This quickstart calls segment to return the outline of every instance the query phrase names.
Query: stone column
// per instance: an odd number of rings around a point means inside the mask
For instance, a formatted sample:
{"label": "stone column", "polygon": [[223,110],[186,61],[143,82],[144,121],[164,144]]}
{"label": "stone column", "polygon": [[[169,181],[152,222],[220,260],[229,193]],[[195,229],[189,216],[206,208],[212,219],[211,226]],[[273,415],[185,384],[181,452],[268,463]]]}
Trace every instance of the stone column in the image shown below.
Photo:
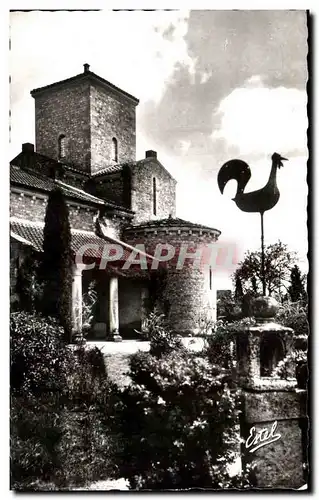
{"label": "stone column", "polygon": [[111,276],[109,282],[109,332],[114,341],[122,341],[122,337],[119,334],[119,309],[118,286],[118,276]]}
{"label": "stone column", "polygon": [[82,330],[82,274],[83,266],[74,264],[72,270],[73,274],[72,289],[72,329],[74,333],[80,333]]}

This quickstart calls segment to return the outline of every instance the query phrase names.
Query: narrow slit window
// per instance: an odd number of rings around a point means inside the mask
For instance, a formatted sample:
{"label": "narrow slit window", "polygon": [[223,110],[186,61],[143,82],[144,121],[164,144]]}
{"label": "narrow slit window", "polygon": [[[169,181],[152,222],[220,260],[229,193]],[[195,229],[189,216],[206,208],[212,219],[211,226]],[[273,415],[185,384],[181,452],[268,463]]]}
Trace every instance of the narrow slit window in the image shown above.
{"label": "narrow slit window", "polygon": [[118,142],[116,138],[114,137],[113,136],[112,143],[112,159],[114,162],[118,162]]}
{"label": "narrow slit window", "polygon": [[66,139],[65,135],[60,135],[60,136],[58,140],[58,155],[59,159],[64,159],[66,155]]}
{"label": "narrow slit window", "polygon": [[210,266],[209,271],[209,289],[212,290],[212,270]]}
{"label": "narrow slit window", "polygon": [[156,179],[154,176],[153,181],[153,215],[156,215],[157,213],[157,200],[156,183]]}

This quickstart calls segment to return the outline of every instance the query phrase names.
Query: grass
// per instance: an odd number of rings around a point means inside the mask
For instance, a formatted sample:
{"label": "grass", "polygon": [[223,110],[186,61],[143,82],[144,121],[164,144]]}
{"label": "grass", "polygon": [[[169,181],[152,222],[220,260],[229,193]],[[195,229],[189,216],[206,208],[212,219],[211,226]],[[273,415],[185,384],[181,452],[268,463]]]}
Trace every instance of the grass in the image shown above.
{"label": "grass", "polygon": [[105,355],[105,359],[107,372],[110,379],[114,382],[120,387],[122,388],[130,384],[131,379],[128,374],[129,370],[129,354],[123,354],[117,353],[119,354],[115,354]]}

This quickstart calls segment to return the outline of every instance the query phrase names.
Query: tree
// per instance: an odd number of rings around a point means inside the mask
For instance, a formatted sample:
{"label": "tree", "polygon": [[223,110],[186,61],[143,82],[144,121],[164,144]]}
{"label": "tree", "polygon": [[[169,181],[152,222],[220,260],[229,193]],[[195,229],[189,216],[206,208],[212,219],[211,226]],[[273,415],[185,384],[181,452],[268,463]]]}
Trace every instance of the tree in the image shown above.
{"label": "tree", "polygon": [[305,299],[306,292],[305,291],[301,274],[300,268],[296,265],[292,268],[290,275],[290,280],[291,284],[289,288],[288,289],[289,294],[292,302],[297,302],[297,301]]}
{"label": "tree", "polygon": [[235,295],[234,293],[235,299],[236,301],[240,301],[241,303],[244,294],[241,280],[239,276],[237,276],[235,280]]}
{"label": "tree", "polygon": [[58,318],[59,322],[63,326],[65,334],[65,339],[68,343],[71,339],[71,330],[72,326],[71,317],[72,270],[71,235],[68,208],[63,195],[60,189],[56,188],[51,191],[49,197],[46,211],[43,241],[43,249],[42,262],[39,269],[39,278],[43,285],[42,308],[44,314]]}
{"label": "tree", "polygon": [[131,384],[119,392],[120,400],[115,416],[116,428],[121,430],[119,438],[121,445],[117,461],[119,477],[128,478],[132,490],[171,490],[245,488],[249,486],[249,476],[246,470],[236,476],[230,477],[229,466],[237,457],[240,445],[237,429],[240,411],[240,392],[232,383],[230,370],[215,364],[220,360],[224,361],[225,334],[219,337],[215,345],[211,342],[209,352],[195,353],[186,349],[177,335],[173,336],[164,326],[153,317],[149,329],[150,353],[140,351],[130,357],[130,370]]}
{"label": "tree", "polygon": [[236,302],[232,294],[231,290],[217,290],[217,318],[221,319],[222,317],[226,321],[232,321],[236,315],[234,312],[236,307]]}
{"label": "tree", "polygon": [[[265,268],[266,290],[270,296],[276,296],[281,300],[284,289],[288,288],[291,268],[296,259],[295,253],[288,251],[287,245],[279,241],[276,243],[265,247]],[[248,251],[245,255],[244,259],[239,265],[233,276],[234,284],[238,278],[241,280],[244,292],[251,292],[254,294],[262,294],[261,252],[262,251]]]}

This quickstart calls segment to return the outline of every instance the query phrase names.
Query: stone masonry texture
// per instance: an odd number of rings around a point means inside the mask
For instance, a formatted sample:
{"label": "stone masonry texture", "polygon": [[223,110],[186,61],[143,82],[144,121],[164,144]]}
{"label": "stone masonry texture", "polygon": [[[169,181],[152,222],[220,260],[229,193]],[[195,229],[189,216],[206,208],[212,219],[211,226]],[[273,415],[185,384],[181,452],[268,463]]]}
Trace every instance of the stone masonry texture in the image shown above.
{"label": "stone masonry texture", "polygon": [[[136,99],[97,78],[85,68],[83,76],[37,90],[32,93],[35,100],[36,152],[53,159],[59,160],[59,136],[65,136],[65,158],[60,161],[73,168],[66,168],[63,181],[74,185],[100,197],[132,210],[135,214],[132,219],[100,211],[106,233],[111,237],[122,239],[130,244],[147,243],[147,251],[152,254],[157,243],[169,243],[177,247],[186,241],[191,249],[198,244],[208,244],[217,238],[210,231],[193,231],[189,228],[184,231],[153,231],[137,235],[125,229],[125,225],[136,226],[145,222],[176,217],[176,181],[158,160],[156,151],[147,151],[144,159],[136,161]],[[188,333],[197,329],[202,315],[216,310],[216,301],[208,270],[185,265],[177,272],[174,266],[168,267],[166,285],[161,298],[169,306],[171,323],[174,329]],[[26,191],[22,193],[12,193],[11,206],[11,215],[16,217],[44,223],[46,205],[46,196]],[[79,205],[68,200],[71,228],[94,231],[97,208]],[[134,293],[125,294],[122,287],[121,293],[127,303]],[[114,157],[114,138],[117,144],[117,158]],[[140,300],[136,291],[135,310]],[[154,214],[154,198],[156,198],[156,209]],[[126,313],[122,312],[122,320]]]}
{"label": "stone masonry texture", "polygon": [[[126,206],[124,202],[124,188],[123,175],[122,171],[111,174],[109,174],[106,179],[100,180],[95,180],[94,192],[92,189],[92,193],[96,196],[113,202],[117,204]],[[127,208],[131,208],[128,205]]]}
{"label": "stone masonry texture", "polygon": [[58,140],[60,135],[65,135],[66,139],[66,161],[81,170],[89,171],[90,165],[91,149],[90,126],[90,87],[88,81],[79,82],[48,90],[40,94],[35,97],[36,151],[51,158],[58,160]]}
{"label": "stone masonry texture", "polygon": [[[32,222],[40,222],[44,223],[45,214],[46,210],[47,198],[40,198],[24,193],[22,197],[20,193],[11,192],[10,199],[10,216],[29,220]],[[94,225],[93,218],[96,214],[97,210],[91,207],[85,208],[77,205],[69,204],[69,217],[71,228],[89,231],[94,231]]]}
{"label": "stone masonry texture", "polygon": [[90,90],[90,109],[91,131],[91,173],[96,173],[106,167],[116,163],[112,157],[112,139],[115,138],[118,144],[118,159],[117,163],[123,163],[135,161],[136,157],[136,140],[135,131],[136,123],[135,104],[130,102],[123,97],[113,95],[97,85],[91,85]]}
{"label": "stone masonry texture", "polygon": [[[94,195],[107,199],[131,209],[135,212],[133,223],[136,224],[152,220],[166,218],[170,216],[175,217],[176,213],[176,182],[160,163],[155,159],[148,158],[131,164],[126,164],[122,170],[108,174],[101,179],[95,179],[94,185],[91,191]],[[156,216],[153,212],[153,179],[156,178]]]}
{"label": "stone masonry texture", "polygon": [[[139,162],[132,168],[131,201],[131,207],[135,214],[134,223],[138,224],[149,220],[166,218],[170,216],[176,217],[176,182],[157,160],[149,158]],[[156,215],[153,214],[153,178],[156,178],[156,192],[157,206]]]}
{"label": "stone masonry texture", "polygon": [[115,163],[112,157],[112,139],[116,138],[118,145],[118,163],[133,162],[136,158],[136,142],[135,129],[136,123],[135,104],[121,96],[117,95],[105,90],[102,86],[85,81],[81,81],[54,88],[48,89],[35,96],[36,148],[37,152],[58,160],[58,140],[60,135],[64,135],[66,139],[66,152],[65,161],[75,167],[93,174]]}
{"label": "stone masonry texture", "polygon": [[[262,376],[260,368],[261,364],[261,355],[260,346],[263,336],[270,333],[282,340],[287,354],[289,354],[292,330],[270,321],[259,323],[253,326],[243,327],[242,332],[237,332],[237,339],[241,340],[237,343],[238,375],[238,382],[242,389],[241,437],[243,438],[242,453],[243,464],[253,464],[253,483],[256,488],[299,488],[304,484],[303,467],[303,440],[302,423],[305,417],[305,391],[296,390],[296,380],[292,378],[287,379],[279,377]],[[269,351],[267,355],[271,358],[273,352]],[[273,427],[274,441],[270,432]]]}
{"label": "stone masonry texture", "polygon": [[[179,269],[176,268],[176,261],[167,264],[167,274],[164,285],[161,299],[169,308],[169,320],[171,328],[182,334],[189,334],[194,333],[199,327],[200,322],[207,316],[213,318],[216,312],[216,298],[214,290],[210,290],[209,277],[208,270],[202,267],[198,268],[192,266],[193,260],[186,261],[186,265]],[[134,236],[134,228],[124,231],[125,239],[130,245],[144,244],[147,252],[154,256],[155,247],[159,243],[165,244],[168,243],[178,250],[182,244],[186,244],[191,251],[198,245],[204,245],[213,241],[211,236],[207,234],[200,235],[195,233],[190,235],[189,232],[185,231],[178,234],[167,227],[167,232],[159,231],[148,231],[142,236]]]}
{"label": "stone masonry texture", "polygon": [[270,392],[266,391],[258,393],[244,393],[244,412],[246,424],[243,428],[243,438],[247,440],[251,428],[255,427],[256,432],[266,429],[270,430],[273,424],[277,421],[276,434],[280,434],[280,439],[264,446],[253,452],[246,449],[244,455],[244,462],[253,462],[255,466],[256,481],[257,487],[286,488],[298,488],[303,485],[302,455],[300,417],[304,416],[301,410],[301,397],[299,393],[293,392]]}

